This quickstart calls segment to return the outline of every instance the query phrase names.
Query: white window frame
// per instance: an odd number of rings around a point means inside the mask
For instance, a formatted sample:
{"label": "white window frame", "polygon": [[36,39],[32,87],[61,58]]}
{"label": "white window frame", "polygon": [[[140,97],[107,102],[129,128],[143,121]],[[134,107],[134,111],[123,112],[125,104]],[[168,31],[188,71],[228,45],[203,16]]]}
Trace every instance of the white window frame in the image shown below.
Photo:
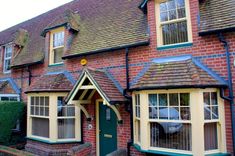
{"label": "white window frame", "polygon": [[[176,154],[176,153],[181,154],[191,154],[197,156],[206,155],[204,154],[227,153],[226,142],[225,124],[224,105],[224,101],[220,98],[218,89],[173,89],[171,90],[163,90],[141,91],[136,91],[132,93],[133,101],[133,119],[134,135],[135,136],[137,135],[136,132],[135,119],[136,121],[135,112],[135,95],[140,93],[141,119],[140,117],[141,128],[140,126],[141,132],[141,142],[138,142],[135,137],[134,138],[134,144],[139,146],[142,150],[149,151],[170,152]],[[157,94],[161,93],[190,93],[190,99],[191,121],[190,119],[192,134],[192,151],[177,150],[173,149],[166,148],[150,147],[150,134],[149,113],[148,104],[148,94]],[[217,92],[219,115],[220,116],[219,121],[217,134],[218,136],[218,145],[219,149],[217,150],[205,151],[204,146],[204,122],[205,124],[204,116],[204,112],[203,93],[206,92]],[[187,121],[181,121],[184,122],[189,122]]]}
{"label": "white window frame", "polygon": [[[62,28],[58,28],[56,29],[51,31],[50,34],[50,50],[49,54],[50,52],[49,57],[49,65],[53,65],[62,64],[63,62],[64,61],[60,62],[55,63],[54,60],[54,55],[55,57],[54,52],[55,49],[64,48],[65,42],[65,34],[64,30],[65,31],[64,27],[60,27]],[[55,46],[54,45],[54,35],[56,34],[60,34],[58,33],[63,33],[64,39],[63,45]]]}
{"label": "white window frame", "polygon": [[[185,12],[186,16],[187,17],[178,19],[162,22],[160,20],[160,3],[168,1],[166,0],[155,0],[155,7],[156,23],[157,41],[157,47],[161,47],[168,46],[178,45],[187,43],[191,43],[193,42],[192,33],[191,14],[190,16],[190,6],[189,1],[191,0],[185,0]],[[171,44],[164,45],[163,43],[162,26],[162,25],[167,24],[179,22],[181,21],[186,21],[187,23],[187,24],[188,42],[184,42]]]}
{"label": "white window frame", "polygon": [[[4,60],[3,72],[6,74],[11,72],[11,71],[9,68],[7,71],[6,66],[6,61],[10,61],[10,63],[12,58],[13,52],[13,45],[12,44],[8,44],[4,46],[4,58],[3,62]],[[6,56],[7,52],[7,48],[11,48],[11,56],[8,57]]]}
{"label": "white window frame", "polygon": [[[28,96],[28,103],[29,103],[27,107],[28,110],[27,115],[27,136],[28,138],[42,141],[51,143],[70,142],[80,142],[81,140],[81,119],[80,121],[81,113],[80,115],[81,112],[79,107],[75,106],[75,138],[67,139],[58,139],[58,117],[57,112],[58,114],[57,105],[57,98],[61,96],[65,97],[68,93],[29,93]],[[38,117],[36,116],[31,116],[30,104],[31,102],[31,97],[35,97],[33,96],[49,96],[49,116],[44,118],[48,118],[49,120],[49,138],[47,138],[39,136],[32,135],[32,117]]]}

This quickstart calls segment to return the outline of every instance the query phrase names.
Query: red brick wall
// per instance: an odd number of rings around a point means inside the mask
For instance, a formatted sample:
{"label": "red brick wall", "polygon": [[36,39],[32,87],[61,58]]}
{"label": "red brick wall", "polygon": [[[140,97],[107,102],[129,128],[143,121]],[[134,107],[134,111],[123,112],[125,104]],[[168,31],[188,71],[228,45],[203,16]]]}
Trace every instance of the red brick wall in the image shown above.
{"label": "red brick wall", "polygon": [[[225,55],[224,57],[225,50],[216,35],[211,35],[202,37],[198,36],[198,32],[197,17],[199,13],[198,4],[198,0],[190,0],[190,8],[192,24],[193,40],[193,46],[166,50],[156,50],[157,45],[156,22],[154,1],[152,0],[148,2],[148,20],[150,31],[150,45],[130,49],[130,77],[132,81],[143,68],[145,63],[151,62],[153,58],[172,56],[176,56],[186,54],[190,54],[201,59],[203,63],[223,77],[227,78]],[[87,67],[100,68],[113,67],[107,69],[121,85],[124,88],[126,88],[125,83],[125,50],[117,50],[119,51],[107,52],[66,60],[64,62],[64,66],[54,67],[48,67],[48,53],[45,54],[45,63],[42,65],[36,65],[32,67],[33,76],[32,81],[35,81],[36,77],[48,72],[67,69],[71,72],[77,72],[81,71],[83,67],[80,64],[80,60],[84,58],[88,60]],[[120,110],[123,117],[123,124],[118,126],[118,147],[126,147],[126,144],[130,138],[130,122],[129,115],[122,106]],[[87,110],[91,113],[94,120],[90,121],[94,128],[91,130],[87,130],[87,121],[83,118],[84,123],[83,127],[84,137],[84,141],[91,142],[94,152],[96,147],[95,140],[95,103],[94,100],[92,105],[87,105]],[[23,92],[28,88],[28,73],[25,68],[18,70],[13,70],[12,75],[16,80],[18,85],[21,87]],[[227,148],[229,152],[232,152],[231,121],[229,104],[226,101],[225,105]],[[229,41],[230,47],[230,52],[232,52],[231,58],[231,62],[234,62],[235,50],[235,32],[225,33],[225,38]],[[49,34],[47,34],[45,40],[46,46],[44,51],[49,52]],[[234,65],[232,64],[233,83],[235,83],[235,72]],[[26,96],[22,93],[23,100],[26,101]],[[133,151],[133,155],[137,155],[137,153]],[[17,80],[22,78],[22,80]]]}

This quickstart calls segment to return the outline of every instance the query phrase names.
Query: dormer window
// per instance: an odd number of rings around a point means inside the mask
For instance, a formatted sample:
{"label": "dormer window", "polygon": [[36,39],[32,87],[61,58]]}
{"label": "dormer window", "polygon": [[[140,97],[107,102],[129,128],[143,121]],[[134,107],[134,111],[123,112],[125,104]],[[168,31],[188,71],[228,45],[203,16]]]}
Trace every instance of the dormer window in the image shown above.
{"label": "dormer window", "polygon": [[65,29],[62,28],[58,29],[51,31],[50,48],[50,57],[49,64],[51,65],[55,64],[59,64],[63,63],[62,59],[64,48],[64,30]]}
{"label": "dormer window", "polygon": [[4,54],[4,65],[3,72],[5,73],[9,73],[10,71],[10,67],[12,55],[12,51],[13,51],[12,45],[7,45],[6,47],[5,45]]}

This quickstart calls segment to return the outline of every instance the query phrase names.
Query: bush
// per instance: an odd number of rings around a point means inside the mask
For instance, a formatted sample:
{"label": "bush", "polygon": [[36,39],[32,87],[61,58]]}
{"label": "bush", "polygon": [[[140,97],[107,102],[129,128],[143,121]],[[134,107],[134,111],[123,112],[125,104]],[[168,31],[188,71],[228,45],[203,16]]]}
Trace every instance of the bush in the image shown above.
{"label": "bush", "polygon": [[0,144],[8,145],[11,144],[11,140],[14,140],[12,136],[13,136],[12,129],[14,129],[15,126],[17,123],[18,118],[21,122],[22,121],[24,113],[24,108],[25,104],[21,102],[0,102]]}

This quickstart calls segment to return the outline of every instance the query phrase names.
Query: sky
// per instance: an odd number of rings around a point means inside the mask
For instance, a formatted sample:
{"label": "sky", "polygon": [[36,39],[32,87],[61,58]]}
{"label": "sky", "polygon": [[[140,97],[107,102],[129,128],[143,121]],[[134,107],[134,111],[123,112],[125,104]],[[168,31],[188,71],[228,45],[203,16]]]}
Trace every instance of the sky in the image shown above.
{"label": "sky", "polygon": [[4,30],[10,27],[15,25],[32,18],[37,16],[52,9],[69,2],[73,0],[1,0],[0,3],[0,31]]}

